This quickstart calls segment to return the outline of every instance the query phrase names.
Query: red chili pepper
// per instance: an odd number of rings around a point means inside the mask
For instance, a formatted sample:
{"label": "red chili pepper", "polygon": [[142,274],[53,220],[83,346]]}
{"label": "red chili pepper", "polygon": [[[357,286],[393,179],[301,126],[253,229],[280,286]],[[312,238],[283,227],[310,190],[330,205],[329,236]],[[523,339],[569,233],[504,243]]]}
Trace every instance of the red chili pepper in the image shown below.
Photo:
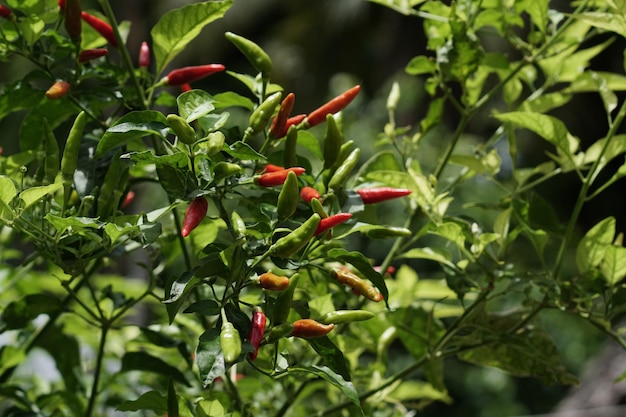
{"label": "red chili pepper", "polygon": [[275,172],[285,170],[285,168],[284,167],[272,164],[267,164],[266,166],[265,164],[264,171],[267,172]]}
{"label": "red chili pepper", "polygon": [[265,272],[259,276],[259,283],[262,288],[268,290],[282,291],[288,288],[290,281],[287,276],[280,276],[275,274],[271,272]]}
{"label": "red chili pepper", "polygon": [[208,201],[203,197],[197,197],[190,203],[186,211],[183,222],[181,233],[183,237],[187,237],[193,229],[197,227],[204,218],[208,209]]}
{"label": "red chili pepper", "polygon": [[251,326],[248,338],[255,350],[248,355],[253,362],[255,360],[258,354],[258,349],[260,345],[265,331],[266,321],[266,317],[262,310],[258,307],[256,307],[253,314],[252,319]]}
{"label": "red chili pepper", "polygon": [[309,114],[306,119],[310,128],[325,121],[328,114],[334,114],[345,108],[356,96],[360,90],[360,84],[355,86],[329,101]]}
{"label": "red chili pepper", "polygon": [[193,89],[191,85],[188,83],[186,83],[181,85],[180,84],[180,88],[181,92],[185,92],[189,91]]}
{"label": "red chili pepper", "polygon": [[11,16],[12,12],[8,7],[1,5],[0,6],[0,16],[7,19]]}
{"label": "red chili pepper", "polygon": [[171,86],[179,86],[208,76],[214,73],[225,70],[225,66],[221,64],[206,64],[208,65],[190,66],[172,70],[166,77],[166,83]]}
{"label": "red chili pepper", "polygon": [[335,326],[334,324],[323,324],[311,319],[302,319],[296,320],[293,324],[294,328],[291,334],[292,336],[302,338],[314,338],[321,337],[325,336],[333,330]]}
{"label": "red chili pepper", "polygon": [[145,41],[141,43],[139,54],[138,64],[140,68],[148,68],[150,65],[150,48],[147,42],[146,43]]}
{"label": "red chili pepper", "polygon": [[105,56],[108,54],[108,50],[104,48],[98,48],[94,49],[89,49],[81,51],[78,56],[78,62],[82,63]]}
{"label": "red chili pepper", "polygon": [[103,20],[95,16],[83,11],[81,14],[82,19],[102,36],[113,46],[116,47],[118,46],[117,40],[115,37],[114,32],[112,26]]}
{"label": "red chili pepper", "polygon": [[364,204],[373,204],[405,196],[411,194],[412,191],[408,189],[404,189],[387,187],[382,187],[378,188],[360,189],[356,191],[360,196]]}
{"label": "red chili pepper", "polygon": [[65,6],[65,0],[58,0],[58,5],[61,10],[64,10]]}
{"label": "red chili pepper", "polygon": [[[389,275],[393,275],[395,273],[396,269],[394,266],[388,266],[385,272],[385,273]],[[374,266],[373,269],[378,272],[380,273],[381,271],[381,267],[379,266]]]}
{"label": "red chili pepper", "polygon": [[121,205],[122,210],[123,209],[127,207],[131,204],[135,197],[135,192],[131,191],[129,191],[126,195]]}
{"label": "red chili pepper", "polygon": [[306,114],[300,114],[291,117],[287,119],[285,126],[285,132],[287,132],[291,126],[295,125],[296,126],[300,123],[306,118]]}
{"label": "red chili pepper", "polygon": [[265,187],[270,187],[280,185],[282,185],[285,181],[289,172],[292,171],[296,173],[296,175],[300,175],[305,172],[305,168],[299,167],[292,167],[278,171],[265,173],[255,177],[255,182],[259,185]]}
{"label": "red chili pepper", "polygon": [[80,39],[81,34],[82,30],[81,17],[81,12],[82,12],[80,0],[71,0],[65,5],[64,14],[64,26],[67,32],[71,38],[76,39]]}
{"label": "red chili pepper", "polygon": [[62,97],[67,94],[70,89],[70,84],[63,80],[59,80],[54,83],[46,92],[45,94],[48,99],[57,99]]}
{"label": "red chili pepper", "polygon": [[287,132],[286,124],[290,114],[293,108],[295,100],[295,96],[293,93],[289,93],[282,102],[279,111],[277,115],[272,122],[269,130],[269,134],[271,137],[278,138],[285,136]]}
{"label": "red chili pepper", "polygon": [[303,201],[307,203],[310,203],[313,198],[321,199],[320,198],[321,196],[319,192],[314,188],[309,186],[306,186],[301,189],[300,195]]}
{"label": "red chili pepper", "polygon": [[321,234],[330,229],[346,221],[352,217],[352,213],[340,213],[321,219],[317,228],[315,232],[314,236]]}

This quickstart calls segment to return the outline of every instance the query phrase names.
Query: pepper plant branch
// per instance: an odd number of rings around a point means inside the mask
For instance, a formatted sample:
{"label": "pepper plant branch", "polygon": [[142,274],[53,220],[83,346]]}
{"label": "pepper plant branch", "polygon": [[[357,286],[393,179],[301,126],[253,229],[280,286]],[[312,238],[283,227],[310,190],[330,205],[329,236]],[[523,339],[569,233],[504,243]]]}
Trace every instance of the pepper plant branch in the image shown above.
{"label": "pepper plant branch", "polygon": [[85,413],[85,417],[90,417],[92,416],[96,400],[98,393],[98,387],[101,373],[107,334],[108,334],[109,326],[110,325],[105,319],[102,323],[101,334],[97,356],[90,396],[89,397],[87,408]]}

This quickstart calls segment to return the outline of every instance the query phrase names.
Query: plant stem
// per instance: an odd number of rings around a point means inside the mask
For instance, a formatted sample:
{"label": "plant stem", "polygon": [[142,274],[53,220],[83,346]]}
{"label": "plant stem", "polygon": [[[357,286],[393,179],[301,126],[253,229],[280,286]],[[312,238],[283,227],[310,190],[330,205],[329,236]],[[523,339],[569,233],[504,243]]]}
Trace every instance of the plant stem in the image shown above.
{"label": "plant stem", "polygon": [[102,324],[101,335],[96,362],[94,377],[92,385],[91,392],[86,412],[85,413],[85,417],[91,417],[94,409],[96,398],[98,394],[98,386],[102,368],[102,364],[104,356],[104,351],[106,342],[106,338],[109,328],[109,324],[106,320]]}

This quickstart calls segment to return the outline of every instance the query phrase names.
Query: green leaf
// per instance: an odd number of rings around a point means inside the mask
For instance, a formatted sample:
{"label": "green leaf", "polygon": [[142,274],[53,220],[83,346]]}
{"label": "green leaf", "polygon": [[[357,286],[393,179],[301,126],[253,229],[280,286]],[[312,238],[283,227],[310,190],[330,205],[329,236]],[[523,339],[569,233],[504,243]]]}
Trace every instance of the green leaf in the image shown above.
{"label": "green leaf", "polygon": [[163,302],[164,304],[165,302],[170,324],[172,324],[177,313],[180,308],[182,303],[193,288],[201,282],[201,279],[196,277],[194,274],[197,268],[193,269],[195,270],[183,272],[178,278],[174,279],[167,283],[165,291],[165,298]]}
{"label": "green leaf", "polygon": [[353,266],[376,286],[383,296],[387,304],[389,293],[384,279],[382,275],[374,270],[370,262],[362,253],[355,251],[350,252],[341,248],[330,249],[328,253],[329,258],[349,263]]}
{"label": "green leaf", "polygon": [[194,89],[183,93],[178,96],[177,100],[179,115],[185,119],[189,123],[190,123],[209,113],[215,109],[213,104],[214,98],[208,93],[202,90],[198,90]]}
{"label": "green leaf", "polygon": [[55,326],[51,326],[36,339],[36,345],[45,350],[54,358],[57,368],[63,379],[67,391],[75,394],[82,393],[84,384],[81,379],[84,374],[81,370],[81,358],[79,344],[76,338],[65,333],[62,328]]}
{"label": "green leaf", "polygon": [[96,157],[103,155],[106,152],[131,140],[151,135],[156,135],[163,138],[167,135],[168,129],[168,124],[164,115],[160,112],[156,111],[147,110],[145,111],[134,111],[127,114],[118,119],[115,124],[106,131],[99,142],[96,151]]}
{"label": "green leaf", "polygon": [[456,269],[456,267],[451,261],[451,255],[446,251],[442,249],[438,248],[422,247],[424,248],[413,248],[406,252],[401,255],[402,258],[415,259],[425,259],[437,262],[448,267]]}
{"label": "green leaf", "polygon": [[219,339],[220,329],[214,328],[205,332],[199,337],[199,341],[196,353],[196,362],[198,366],[200,379],[205,388],[211,384],[215,378],[224,374],[225,370],[225,363]]}
{"label": "green leaf", "polygon": [[1,313],[0,318],[6,327],[6,329],[17,329],[24,328],[29,322],[37,317],[41,314],[54,315],[61,311],[61,304],[58,298],[51,295],[41,294],[29,294],[18,300],[13,301],[6,306]]}
{"label": "green leaf", "polygon": [[42,99],[42,91],[32,87],[30,83],[20,81],[15,83],[5,84],[0,94],[0,119],[4,119],[8,114],[26,109],[31,109],[38,105]]}
{"label": "green leaf", "polygon": [[440,401],[448,404],[452,404],[452,398],[448,395],[446,391],[441,391],[437,389],[431,384],[426,382],[414,380],[404,380],[387,396],[401,402],[410,401],[415,408],[420,409],[435,401]]}
{"label": "green leaf", "polygon": [[199,313],[208,316],[212,316],[216,315],[220,313],[220,306],[216,301],[212,300],[200,300],[189,305],[182,313]]}
{"label": "green leaf", "polygon": [[156,74],[160,74],[164,69],[201,31],[205,26],[215,20],[221,18],[232,5],[232,0],[223,0],[219,1],[213,1],[190,4],[181,8],[172,10],[161,17],[151,30],[151,34],[153,46],[152,47],[156,63]]}
{"label": "green leaf", "polygon": [[308,131],[300,130],[297,135],[297,146],[305,148],[311,152],[314,156],[321,160],[323,159],[322,150],[321,152],[320,143],[316,136],[309,132]]}
{"label": "green leaf", "polygon": [[124,402],[117,407],[117,411],[132,411],[149,410],[154,412],[159,415],[162,415],[168,411],[167,398],[156,391],[148,391],[140,396],[138,399]]}
{"label": "green leaf", "polygon": [[611,245],[615,234],[616,225],[616,221],[614,217],[608,217],[598,223],[589,230],[581,240],[578,245],[576,251],[576,263],[581,274],[585,274],[601,264],[602,260],[604,259],[607,248]]}
{"label": "green leaf", "polygon": [[410,354],[417,360],[421,360],[426,355],[430,348],[444,333],[444,329],[439,321],[433,318],[432,315],[421,308],[409,307],[403,307],[395,310],[390,313],[389,318],[397,329],[398,336]]}
{"label": "green leaf", "polygon": [[410,60],[405,69],[406,72],[411,75],[432,74],[436,71],[436,66],[434,62],[429,58],[425,56],[416,56]]}
{"label": "green leaf", "polygon": [[546,113],[553,109],[561,107],[569,102],[572,98],[572,94],[566,94],[562,92],[552,93],[544,94],[528,99],[521,103],[520,109],[526,112]]}
{"label": "green leaf", "polygon": [[241,141],[237,141],[228,148],[224,148],[224,151],[233,157],[239,159],[244,160],[265,161],[265,156],[257,152],[251,147],[247,144]]}
{"label": "green leaf", "polygon": [[596,92],[598,88],[597,80],[593,78],[600,77],[606,81],[606,88],[613,91],[626,91],[626,76],[619,74],[599,71],[595,71],[593,76],[591,72],[586,72],[581,74],[567,87],[563,90],[561,92],[565,94],[588,92]]}
{"label": "green leaf", "polygon": [[307,341],[319,356],[322,362],[330,368],[334,372],[341,376],[345,380],[350,381],[351,379],[349,365],[342,352],[327,336],[322,337],[307,339]]}
{"label": "green leaf", "polygon": [[626,17],[622,14],[598,12],[587,12],[574,14],[571,16],[589,24],[594,27],[616,33],[622,37],[626,37]]}
{"label": "green leaf", "polygon": [[604,276],[610,284],[614,285],[626,277],[626,248],[619,246],[611,245],[606,247],[605,254],[601,264],[601,270]]}
{"label": "green leaf", "polygon": [[173,378],[174,380],[187,386],[191,386],[184,376],[176,367],[170,365],[161,359],[153,356],[146,352],[140,351],[135,352],[126,352],[122,358],[121,372],[140,371],[150,372]]}
{"label": "green leaf", "polygon": [[305,372],[313,374],[325,380],[341,390],[352,402],[360,408],[361,406],[359,396],[352,382],[345,380],[343,376],[338,374],[328,367],[324,366],[313,365],[309,367],[290,369],[290,372]]}
{"label": "green leaf", "polygon": [[59,182],[45,186],[39,186],[33,187],[23,191],[19,194],[19,198],[24,202],[24,209],[39,201],[48,195],[53,193],[57,191],[62,188],[63,184]]}
{"label": "green leaf", "polygon": [[82,217],[60,217],[48,213],[43,217],[57,230],[57,237],[65,233],[68,229],[72,228],[72,233],[83,235],[87,229],[99,229],[104,226],[104,223],[94,218]]}
{"label": "green leaf", "polygon": [[197,182],[196,178],[188,169],[179,168],[169,165],[160,164],[156,166],[156,170],[159,177],[159,182],[168,195],[174,199],[184,199],[188,197],[191,192],[197,190]]}
{"label": "green leaf", "polygon": [[381,151],[371,156],[359,169],[355,177],[365,177],[367,173],[384,170],[385,171],[401,171],[402,167],[398,162],[394,152],[390,151]]}
{"label": "green leaf", "polygon": [[584,162],[589,164],[600,158],[598,169],[601,170],[612,160],[618,156],[626,152],[626,135],[622,134],[623,135],[616,135],[612,137],[601,158],[600,157],[600,153],[604,148],[606,143],[606,139],[600,139],[595,142],[585,151]]}
{"label": "green leaf", "polygon": [[221,109],[231,107],[242,107],[252,111],[255,105],[254,105],[253,101],[246,97],[240,95],[234,92],[223,92],[225,93],[220,93],[213,96],[214,101],[214,105],[216,109]]}
{"label": "green leaf", "polygon": [[168,394],[167,398],[168,408],[168,415],[179,416],[178,399],[175,391],[174,382],[172,376],[168,380]]}

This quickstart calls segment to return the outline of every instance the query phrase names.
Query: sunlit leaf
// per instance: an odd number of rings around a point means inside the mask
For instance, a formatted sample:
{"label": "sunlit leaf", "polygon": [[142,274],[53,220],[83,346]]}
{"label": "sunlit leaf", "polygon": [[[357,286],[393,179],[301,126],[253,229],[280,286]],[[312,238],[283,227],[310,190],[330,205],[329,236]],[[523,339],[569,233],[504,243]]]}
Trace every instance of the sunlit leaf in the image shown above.
{"label": "sunlit leaf", "polygon": [[576,262],[579,271],[583,274],[600,265],[605,255],[607,249],[612,243],[615,234],[616,226],[616,220],[612,217],[608,217],[599,222],[588,231],[578,244],[576,251]]}
{"label": "sunlit leaf", "polygon": [[177,100],[179,115],[185,119],[188,123],[192,122],[209,113],[215,109],[213,103],[214,99],[210,94],[202,90],[192,90],[185,92],[178,96]]}
{"label": "sunlit leaf", "polygon": [[96,156],[101,156],[106,152],[131,140],[151,135],[156,135],[162,137],[167,136],[168,126],[166,118],[161,112],[149,110],[143,111],[136,111],[126,114],[116,121],[116,123],[107,130],[98,143],[96,150]]}

